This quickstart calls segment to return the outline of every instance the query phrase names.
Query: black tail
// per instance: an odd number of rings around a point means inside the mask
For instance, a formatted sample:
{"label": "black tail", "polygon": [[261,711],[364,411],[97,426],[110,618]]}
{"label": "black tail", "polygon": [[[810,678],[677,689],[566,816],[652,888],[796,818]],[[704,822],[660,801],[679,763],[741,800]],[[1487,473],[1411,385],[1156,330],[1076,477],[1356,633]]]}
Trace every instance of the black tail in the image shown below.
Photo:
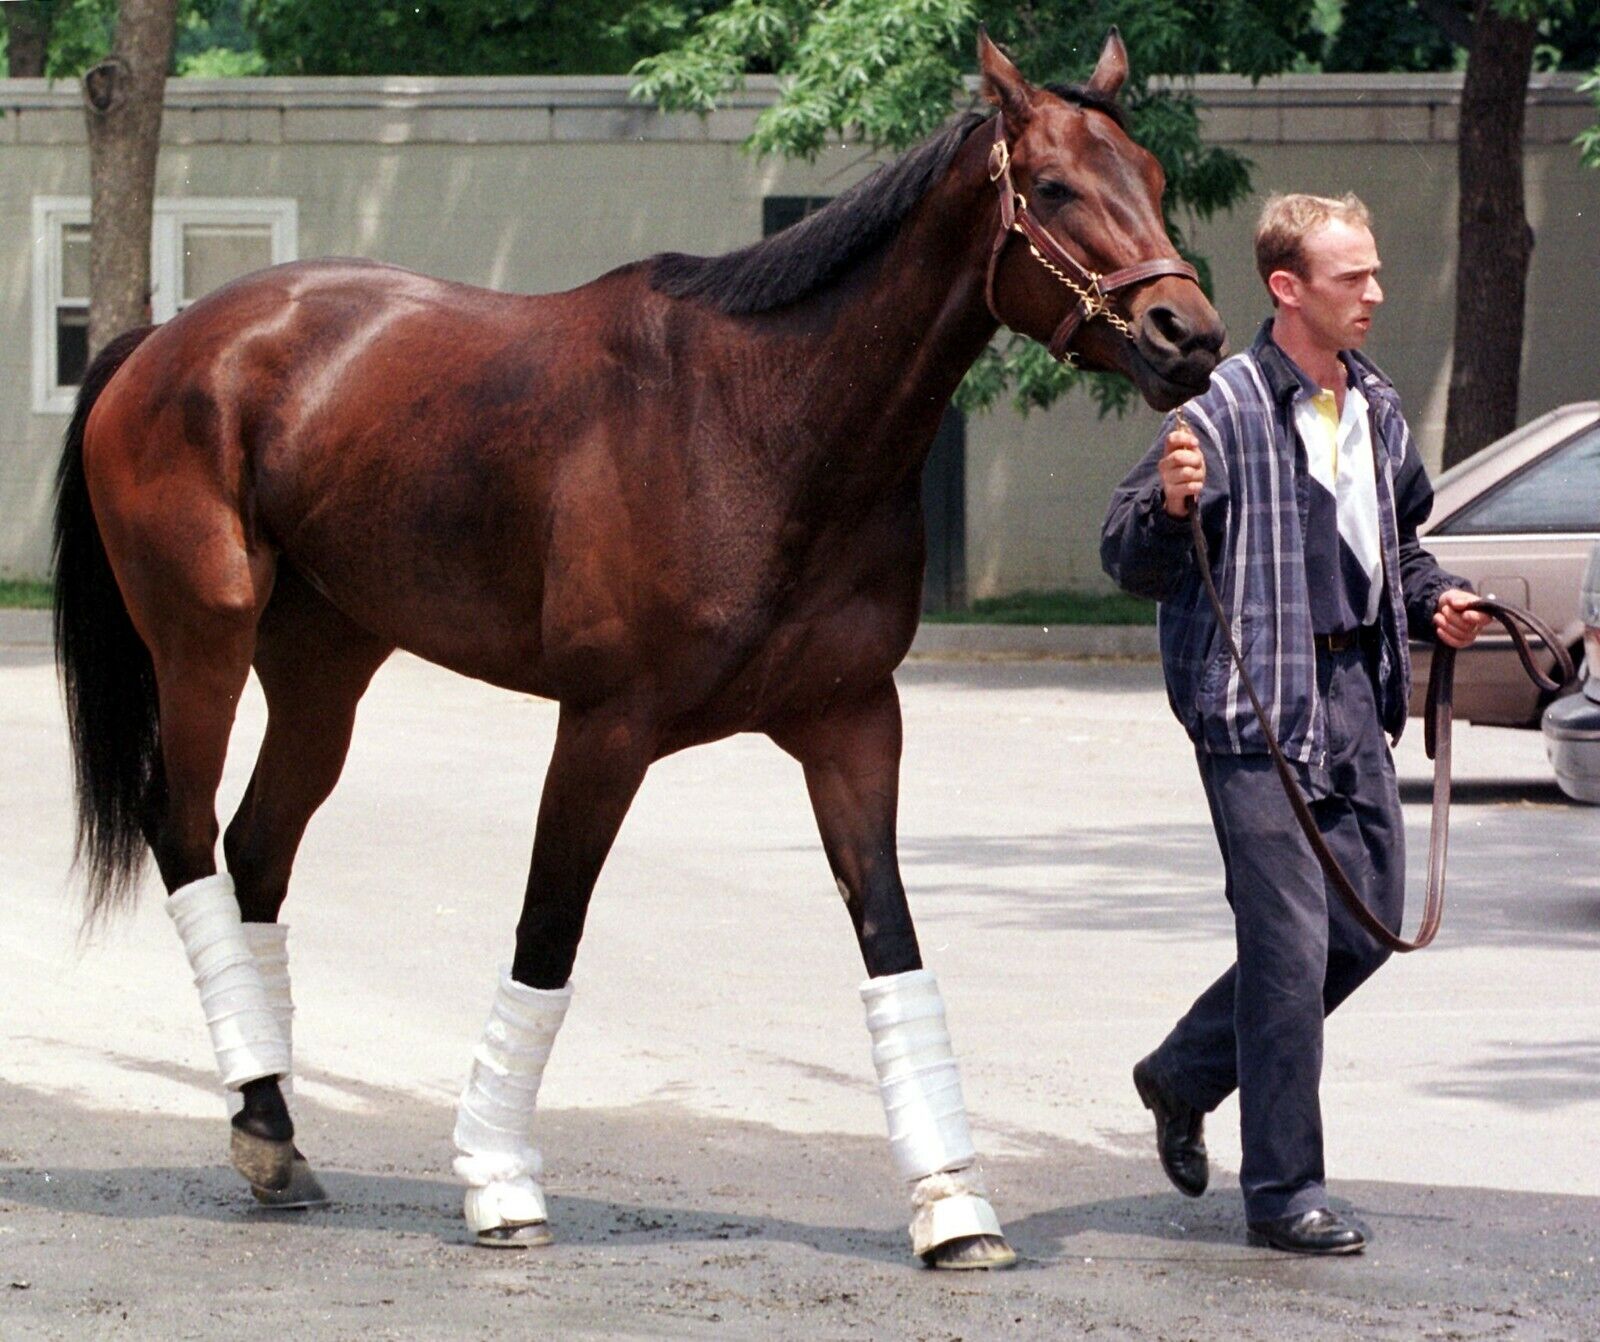
{"label": "black tail", "polygon": [[87,369],[66,435],[58,474],[54,532],[54,639],[72,746],[77,814],[75,861],[87,866],[89,922],[133,900],[143,863],[145,843],[143,823],[164,786],[154,668],[148,651],[133,626],[108,561],[89,498],[83,463],[84,432],[92,407],[112,377],[153,326],[127,331],[107,344]]}

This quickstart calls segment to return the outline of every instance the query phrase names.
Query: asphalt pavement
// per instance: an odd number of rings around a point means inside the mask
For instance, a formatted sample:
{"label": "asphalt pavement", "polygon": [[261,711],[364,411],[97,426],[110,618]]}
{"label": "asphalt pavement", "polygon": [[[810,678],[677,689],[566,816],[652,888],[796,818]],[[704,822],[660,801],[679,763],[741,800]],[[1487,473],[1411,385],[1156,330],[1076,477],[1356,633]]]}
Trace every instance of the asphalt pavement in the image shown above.
{"label": "asphalt pavement", "polygon": [[[1332,1196],[1374,1231],[1373,1249],[1356,1261],[1308,1262],[1245,1248],[1237,1185],[1237,1109],[1230,1101],[1211,1119],[1212,1191],[1190,1203],[1165,1184],[1127,1070],[1232,957],[1219,864],[1192,758],[1148,660],[912,659],[899,675],[906,720],[899,849],[927,963],[940,974],[976,1137],[1020,1268],[991,1276],[929,1274],[910,1264],[858,996],[860,959],[818,845],[798,767],[763,739],[737,738],[663,761],[651,771],[600,881],[575,974],[576,998],[545,1079],[541,1125],[556,1246],[500,1255],[465,1245],[449,1163],[451,1116],[516,920],[555,706],[466,681],[404,656],[383,668],[363,705],[345,779],[309,829],[287,908],[295,989],[299,1139],[337,1200],[329,1211],[291,1215],[254,1212],[226,1163],[225,1122],[196,1000],[152,876],[134,914],[84,940],[70,870],[71,811],[64,724],[41,622],[11,618],[0,630],[4,843],[0,848],[0,1337],[468,1337],[498,1329],[570,1337],[1593,1337],[1600,1329],[1600,991],[1600,814],[1559,794],[1537,734],[1460,727],[1449,905],[1436,947],[1391,963],[1330,1021],[1323,1094]],[[1417,729],[1398,748],[1416,892],[1425,850],[1428,768]],[[223,814],[241,793],[265,713],[254,686],[243,705],[224,790]]]}

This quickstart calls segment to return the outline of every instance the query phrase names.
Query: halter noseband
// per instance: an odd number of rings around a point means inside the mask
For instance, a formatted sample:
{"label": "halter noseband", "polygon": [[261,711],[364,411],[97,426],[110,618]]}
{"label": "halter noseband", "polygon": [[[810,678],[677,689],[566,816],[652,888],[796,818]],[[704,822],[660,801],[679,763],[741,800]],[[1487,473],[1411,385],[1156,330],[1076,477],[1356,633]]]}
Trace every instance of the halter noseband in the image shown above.
{"label": "halter noseband", "polygon": [[998,262],[1012,233],[1020,233],[1028,243],[1030,254],[1075,295],[1076,301],[1051,336],[1048,346],[1051,357],[1070,363],[1073,356],[1067,348],[1082,324],[1102,316],[1127,340],[1134,340],[1133,326],[1109,305],[1112,294],[1158,276],[1177,275],[1198,284],[1198,275],[1193,266],[1181,260],[1164,258],[1136,263],[1103,276],[1082,266],[1035,220],[1024,197],[1012,183],[1010,153],[1002,114],[995,114],[995,139],[989,155],[989,175],[999,191],[1000,226],[992,246],[986,280],[986,298],[990,312],[1001,325],[1008,325],[995,308],[994,283]]}

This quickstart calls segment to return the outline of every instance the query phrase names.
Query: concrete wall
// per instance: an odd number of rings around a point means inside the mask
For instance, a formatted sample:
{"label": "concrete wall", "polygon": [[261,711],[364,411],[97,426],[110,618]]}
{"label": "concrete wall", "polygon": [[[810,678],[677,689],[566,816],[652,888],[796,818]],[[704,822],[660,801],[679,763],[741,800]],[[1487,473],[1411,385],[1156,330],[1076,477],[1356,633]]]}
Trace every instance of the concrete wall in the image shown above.
{"label": "concrete wall", "polygon": [[[172,197],[293,197],[298,203],[298,255],[366,255],[461,280],[526,292],[568,287],[653,250],[722,251],[759,237],[764,196],[836,194],[873,166],[858,144],[831,146],[812,165],[754,160],[738,147],[773,90],[760,83],[709,118],[658,115],[626,103],[626,79],[179,80],[170,85],[157,193]],[[1358,190],[1374,209],[1390,298],[1370,345],[1398,382],[1423,441],[1437,451],[1448,375],[1454,257],[1454,117],[1460,82],[1452,76],[1288,78],[1257,87],[1222,77],[1197,82],[1210,133],[1254,159],[1258,189]],[[1141,408],[1122,421],[1099,421],[1085,403],[1022,419],[1007,410],[974,419],[968,431],[968,593],[977,597],[1032,586],[1101,587],[1094,535],[1107,493],[1153,432],[1155,416]],[[87,151],[75,87],[0,80],[0,573],[41,574],[47,564],[49,498],[64,416],[33,413],[31,402],[31,199],[41,195],[87,196]],[[1594,350],[1600,346],[1600,174],[1581,168],[1568,141],[1593,115],[1567,78],[1536,87],[1527,128],[1530,207],[1538,238],[1532,280],[1521,417],[1596,393]],[[1253,206],[1195,229],[1215,271],[1218,303],[1237,343],[1248,339],[1263,312],[1247,246]]]}

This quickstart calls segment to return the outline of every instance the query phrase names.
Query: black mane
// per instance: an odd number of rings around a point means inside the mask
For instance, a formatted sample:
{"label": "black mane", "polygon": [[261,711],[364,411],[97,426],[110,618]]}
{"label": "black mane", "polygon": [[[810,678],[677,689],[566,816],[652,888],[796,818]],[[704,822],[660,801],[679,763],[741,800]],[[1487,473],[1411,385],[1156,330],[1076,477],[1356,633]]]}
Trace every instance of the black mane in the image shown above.
{"label": "black mane", "polygon": [[1046,84],[1044,89],[1065,101],[1090,109],[1105,113],[1123,130],[1128,130],[1124,108],[1113,98],[1082,85]]}
{"label": "black mane", "polygon": [[816,212],[764,240],[718,257],[704,257],[675,253],[659,254],[646,262],[651,287],[672,297],[700,297],[724,313],[739,315],[767,311],[795,302],[831,281],[861,257],[887,239],[947,167],[968,135],[988,118],[982,112],[967,113],[897,159],[885,165]]}
{"label": "black mane", "polygon": [[[743,316],[786,306],[821,288],[888,237],[947,167],[968,135],[988,118],[986,113],[970,112],[878,170],[821,209],[771,237],[720,256],[706,257],[675,253],[661,253],[645,261],[651,288],[673,297],[703,299],[724,313]],[[1126,130],[1125,114],[1116,100],[1081,85],[1049,84],[1045,90],[1069,103],[1105,113]]]}

